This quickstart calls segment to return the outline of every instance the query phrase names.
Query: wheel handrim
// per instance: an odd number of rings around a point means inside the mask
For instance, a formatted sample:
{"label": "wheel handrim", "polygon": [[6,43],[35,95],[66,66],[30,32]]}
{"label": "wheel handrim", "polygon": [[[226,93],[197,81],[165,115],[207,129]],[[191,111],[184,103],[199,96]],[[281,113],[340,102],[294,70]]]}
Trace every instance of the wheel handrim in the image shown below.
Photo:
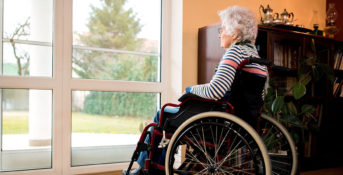
{"label": "wheel handrim", "polygon": [[267,148],[269,157],[270,157],[272,166],[272,174],[289,175],[293,175],[296,173],[297,163],[296,152],[294,143],[291,137],[285,128],[279,123],[275,120],[263,115],[260,124],[260,128],[258,132],[265,144]]}
{"label": "wheel handrim", "polygon": [[[173,155],[170,161],[170,166],[172,170],[172,174],[238,174],[264,174],[260,164],[261,164],[261,156],[257,149],[252,149],[252,146],[257,147],[254,143],[254,139],[239,125],[231,121],[220,118],[212,118],[208,119],[203,119],[193,123],[180,134],[171,150]],[[185,160],[175,167],[175,156],[181,146],[186,147]]]}

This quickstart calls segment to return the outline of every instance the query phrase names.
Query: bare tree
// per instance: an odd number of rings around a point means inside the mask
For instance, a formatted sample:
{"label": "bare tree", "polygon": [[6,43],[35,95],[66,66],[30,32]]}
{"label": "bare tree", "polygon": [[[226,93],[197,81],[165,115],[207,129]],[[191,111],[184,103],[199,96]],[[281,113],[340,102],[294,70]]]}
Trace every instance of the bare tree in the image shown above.
{"label": "bare tree", "polygon": [[24,37],[30,35],[30,30],[29,32],[30,26],[30,18],[27,18],[25,22],[22,24],[18,24],[18,25],[12,34],[9,34],[8,39],[9,37],[10,41],[13,51],[14,56],[15,56],[18,68],[18,75],[20,76],[24,75],[28,75],[29,73],[30,55],[26,52],[28,51],[22,51],[22,53],[19,52],[15,41],[16,40],[22,39]]}

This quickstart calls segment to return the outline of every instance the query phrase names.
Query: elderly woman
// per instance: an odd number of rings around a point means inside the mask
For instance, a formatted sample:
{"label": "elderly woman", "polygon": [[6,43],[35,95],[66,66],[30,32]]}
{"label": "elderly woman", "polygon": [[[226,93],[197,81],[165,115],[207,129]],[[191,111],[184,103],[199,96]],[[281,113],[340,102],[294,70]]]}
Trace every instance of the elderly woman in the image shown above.
{"label": "elderly woman", "polygon": [[236,88],[234,93],[231,93],[231,87],[234,80],[238,65],[244,60],[250,57],[260,58],[254,44],[257,36],[258,27],[256,18],[253,12],[245,8],[238,6],[233,6],[219,12],[222,23],[221,28],[219,28],[219,36],[221,40],[221,47],[226,48],[226,52],[225,53],[220,61],[217,71],[210,82],[211,83],[186,87],[186,91],[204,98],[216,100],[227,99],[232,103],[235,108],[235,114],[249,123],[254,126],[260,113],[261,108],[263,104],[263,99],[265,83],[267,79],[267,68],[256,63],[245,65],[242,69],[246,76],[247,77],[253,77],[239,84],[239,90]]}
{"label": "elderly woman", "polygon": [[[258,29],[256,17],[253,12],[245,8],[238,6],[233,6],[219,12],[222,24],[219,30],[219,37],[221,41],[221,46],[227,50],[220,61],[217,71],[210,82],[205,84],[186,87],[186,93],[191,93],[207,99],[220,100],[230,95],[231,87],[232,83],[233,83],[237,67],[245,59],[251,57],[259,58],[257,50],[254,44],[257,34]],[[249,94],[252,100],[249,100],[252,106],[252,112],[247,113],[239,111],[247,111],[245,110],[238,110],[238,116],[246,119],[250,117],[252,120],[248,123],[253,124],[257,114],[256,110],[259,110],[263,103],[262,95],[263,93],[263,88],[258,88],[257,90],[253,90],[253,94]],[[267,70],[265,66],[261,66],[257,64],[252,64],[244,66],[243,70],[262,78],[264,84],[267,73]],[[144,160],[148,158],[147,152],[142,152],[137,161],[139,167],[128,174],[133,175],[138,175],[143,173],[141,171],[144,166]],[[164,112],[174,113],[178,111],[178,108],[166,108]],[[153,122],[158,122],[160,111],[158,111]],[[161,163],[164,162],[165,155],[161,154]],[[126,174],[126,170],[124,170],[122,174]],[[256,85],[252,84],[250,85],[253,87]]]}

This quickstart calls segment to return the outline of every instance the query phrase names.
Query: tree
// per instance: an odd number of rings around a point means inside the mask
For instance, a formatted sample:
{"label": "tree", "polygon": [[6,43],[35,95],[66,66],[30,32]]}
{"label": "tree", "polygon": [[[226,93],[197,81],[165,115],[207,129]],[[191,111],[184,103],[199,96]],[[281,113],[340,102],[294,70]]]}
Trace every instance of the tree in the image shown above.
{"label": "tree", "polygon": [[[123,50],[134,50],[141,46],[141,41],[137,40],[136,36],[141,29],[139,22],[132,10],[133,9],[124,10],[124,7],[126,0],[101,0],[101,7],[91,6],[90,18],[87,26],[89,30],[89,33],[83,34],[78,34],[78,36],[82,45],[99,48],[105,48]],[[109,67],[113,66],[118,67],[118,57],[122,58],[122,61],[126,55],[112,54],[100,52],[80,50],[74,49],[73,58],[73,62],[76,66],[73,67],[74,71],[82,78],[108,78],[108,76],[103,74],[108,72]],[[119,79],[122,77],[109,77],[115,79]],[[119,59],[119,65],[121,62]],[[116,65],[109,65],[114,64]]]}
{"label": "tree", "polygon": [[[106,48],[118,50],[134,51],[139,50],[142,46],[143,40],[136,37],[142,27],[131,8],[126,10],[124,7],[126,0],[102,0],[100,7],[91,6],[91,12],[89,21],[87,25],[89,33],[77,35],[82,45],[98,48]],[[73,71],[82,78],[91,79],[119,80],[136,81],[157,81],[158,58],[154,56],[146,56],[123,53],[105,52],[96,51],[92,50],[74,49],[73,54]],[[96,92],[92,92],[85,100],[84,105],[84,112],[96,114],[111,115],[147,116],[151,117],[151,113],[156,111],[156,95],[151,95],[151,93],[124,93],[108,92],[102,93]]]}
{"label": "tree", "polygon": [[104,48],[108,48],[128,50],[133,50],[141,44],[136,40],[136,35],[141,31],[141,26],[139,23],[139,19],[136,19],[136,16],[132,10],[133,9],[124,10],[124,7],[126,0],[104,0],[101,8],[91,6],[92,11],[89,22],[87,26],[89,31],[92,35],[85,36],[81,36],[81,42],[89,46]]}
{"label": "tree", "polygon": [[30,18],[27,18],[25,22],[22,24],[18,24],[13,33],[12,33],[5,37],[10,39],[10,43],[12,47],[13,51],[13,54],[16,59],[17,65],[17,72],[19,76],[28,75],[29,75],[30,55],[24,50],[19,50],[19,49],[16,44],[15,40],[18,39],[22,39],[22,38],[27,36],[30,35],[29,28],[30,30]]}

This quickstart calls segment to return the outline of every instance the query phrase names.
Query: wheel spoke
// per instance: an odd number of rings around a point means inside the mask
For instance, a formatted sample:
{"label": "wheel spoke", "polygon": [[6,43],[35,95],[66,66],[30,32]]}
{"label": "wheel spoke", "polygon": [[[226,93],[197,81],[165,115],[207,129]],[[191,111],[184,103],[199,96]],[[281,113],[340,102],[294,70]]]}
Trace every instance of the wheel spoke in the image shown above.
{"label": "wheel spoke", "polygon": [[[169,159],[169,166],[173,168],[171,173],[183,175],[190,174],[205,175],[211,175],[256,174],[265,173],[265,171],[259,167],[264,166],[264,163],[261,164],[261,153],[254,139],[246,130],[236,123],[224,119],[214,118],[210,118],[193,122],[181,131],[179,131],[178,136],[173,141],[170,155],[178,156],[183,155],[184,157]],[[176,152],[177,148],[186,152],[180,154]],[[174,161],[175,160],[181,160],[181,164]],[[186,147],[186,149],[180,149],[182,147]],[[258,159],[254,158],[258,155]]]}
{"label": "wheel spoke", "polygon": [[[218,153],[222,146],[225,141],[226,137],[227,137],[231,130],[231,129],[230,127],[229,131],[226,132],[226,134],[223,139],[219,146],[217,151],[216,151],[214,156],[216,156],[214,157],[218,156]],[[221,138],[220,136],[219,139]]]}

